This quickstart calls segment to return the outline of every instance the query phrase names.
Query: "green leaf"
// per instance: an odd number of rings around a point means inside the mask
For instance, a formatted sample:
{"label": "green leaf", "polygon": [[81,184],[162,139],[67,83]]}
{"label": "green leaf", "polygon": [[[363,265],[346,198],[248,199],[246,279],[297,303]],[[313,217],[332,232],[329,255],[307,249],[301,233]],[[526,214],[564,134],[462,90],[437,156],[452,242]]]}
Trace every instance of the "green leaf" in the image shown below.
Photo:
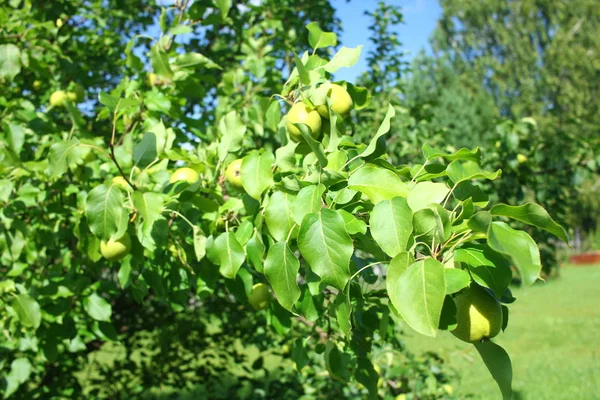
{"label": "green leaf", "polygon": [[14,189],[14,183],[11,181],[7,179],[4,179],[0,180],[0,201],[4,202],[8,202],[9,199]]}
{"label": "green leaf", "polygon": [[69,166],[74,164],[74,151],[79,146],[79,142],[75,139],[56,143],[51,146],[48,156],[48,164],[51,177],[55,177],[60,176],[66,173]]}
{"label": "green leaf", "polygon": [[236,152],[240,150],[242,141],[247,128],[239,114],[234,110],[225,115],[219,122],[218,130],[221,136],[221,137],[218,147],[219,160],[222,161],[227,157],[228,153],[232,152]]}
{"label": "green leaf", "polygon": [[295,53],[294,54],[294,61],[296,65],[296,69],[300,78],[301,83],[305,85],[310,85],[310,77],[308,72],[305,66],[299,56]]}
{"label": "green leaf", "polygon": [[299,260],[289,247],[285,241],[281,241],[272,246],[269,250],[264,265],[264,273],[275,293],[280,304],[286,309],[291,312],[294,305],[300,297],[300,290],[298,286],[297,281],[300,265]]}
{"label": "green leaf", "polygon": [[479,148],[475,148],[474,150],[469,150],[465,148],[460,149],[454,153],[447,153],[442,150],[433,147],[427,143],[425,143],[422,148],[423,156],[428,160],[436,158],[443,158],[450,161],[459,160],[467,160],[479,163],[481,158],[481,152]]}
{"label": "green leaf", "polygon": [[316,184],[322,184],[328,187],[346,181],[346,177],[345,174],[339,173],[329,168],[324,168],[308,175],[304,180],[306,182],[310,182]]}
{"label": "green leaf", "polygon": [[324,67],[325,70],[330,73],[334,73],[341,68],[345,67],[349,68],[356,64],[359,60],[361,51],[363,46],[361,44],[355,48],[342,47],[331,59]]}
{"label": "green leaf", "polygon": [[236,237],[239,243],[243,246],[247,244],[247,243],[253,235],[254,231],[254,225],[248,220],[243,220],[237,228],[235,232]]}
{"label": "green leaf", "polygon": [[149,132],[153,133],[157,137],[155,138],[156,146],[156,152],[159,156],[170,150],[175,139],[176,135],[172,128],[166,128],[162,120],[160,120],[149,128]]}
{"label": "green leaf", "polygon": [[444,300],[442,311],[440,318],[439,329],[451,331],[457,328],[457,320],[456,316],[457,312],[456,304],[450,295],[447,295]]}
{"label": "green leaf", "polygon": [[300,123],[293,124],[298,128],[304,140],[308,145],[317,158],[318,161],[321,167],[324,168],[328,165],[328,160],[325,154],[324,148],[321,143],[317,141],[312,137],[310,129],[306,124]]}
{"label": "green leaf", "polygon": [[150,58],[151,64],[153,69],[156,74],[169,79],[173,78],[173,73],[170,67],[168,54],[162,49],[158,41],[151,49],[150,54]]}
{"label": "green leaf", "polygon": [[506,259],[500,254],[492,250],[488,245],[482,244],[474,244],[474,243],[455,250],[454,255],[454,261],[464,263],[468,265],[474,280],[479,284],[492,290],[499,299],[505,290],[509,285],[512,279],[512,272]]}
{"label": "green leaf", "polygon": [[264,256],[266,248],[263,241],[261,234],[259,232],[255,232],[253,236],[249,240],[246,245],[246,249],[247,257],[249,261],[255,269],[255,270],[259,272],[263,272],[264,266],[263,267],[264,260]]}
{"label": "green leaf", "polygon": [[487,211],[480,211],[471,217],[468,222],[468,227],[475,232],[482,232],[487,233],[487,232],[492,221],[492,215]]}
{"label": "green leaf", "polygon": [[312,22],[305,26],[309,32],[308,39],[310,46],[315,50],[320,48],[329,47],[335,47],[337,44],[337,35],[332,32],[324,32],[319,26],[318,22]]}
{"label": "green leaf", "polygon": [[351,175],[348,181],[348,188],[361,192],[369,198],[374,205],[381,201],[390,200],[395,197],[406,197],[410,191],[408,185],[404,182],[393,172],[387,169],[376,166],[372,164],[366,164]]}
{"label": "green leaf", "polygon": [[269,150],[262,153],[254,151],[243,158],[241,169],[241,177],[243,186],[246,192],[253,198],[260,201],[263,192],[273,184],[273,174],[272,167],[275,160],[274,156]]}
{"label": "green leaf", "polygon": [[201,67],[212,69],[222,69],[219,65],[207,57],[199,53],[193,52],[187,52],[189,53],[182,54],[176,57],[173,63],[173,66],[178,68]]}
{"label": "green leaf", "polygon": [[98,100],[99,102],[107,107],[111,113],[115,113],[114,112],[119,104],[120,100],[119,98],[108,94],[108,93],[100,91],[98,95]]}
{"label": "green leaf", "polygon": [[122,289],[123,288],[127,287],[127,286],[130,281],[130,279],[132,268],[130,259],[126,258],[121,264],[121,265],[117,274],[117,278]]}
{"label": "green leaf", "polygon": [[212,244],[212,246],[208,246],[207,253],[208,258],[216,265],[220,266],[219,271],[225,277],[229,279],[235,279],[238,271],[245,259],[245,255],[244,250],[237,240],[233,232],[224,232],[217,237]]}
{"label": "green leaf", "polygon": [[509,316],[509,309],[507,306],[503,305],[501,306],[502,310],[502,320],[503,318],[502,325],[502,331],[505,332],[508,326]]}
{"label": "green leaf", "polygon": [[201,260],[205,257],[206,253],[206,245],[207,239],[200,228],[194,225],[193,230],[193,236],[194,252],[197,262]]}
{"label": "green leaf", "polygon": [[554,235],[566,243],[568,243],[568,237],[564,228],[555,222],[544,208],[535,203],[527,203],[520,206],[512,206],[504,204],[495,205],[490,211],[492,215],[503,216],[511,218],[527,224],[541,228]]}
{"label": "green leaf", "polygon": [[312,295],[307,284],[301,286],[301,293],[300,297],[296,303],[295,307],[298,313],[305,317],[308,321],[313,322],[317,320],[320,316],[316,305]]}
{"label": "green leaf", "polygon": [[141,141],[135,144],[133,150],[133,157],[134,165],[142,169],[154,162],[158,155],[157,140],[155,133],[151,132],[146,132]]}
{"label": "green leaf", "polygon": [[104,185],[100,185],[91,190],[88,194],[85,207],[85,212],[91,232],[97,237],[102,240],[107,241],[111,238],[117,239],[123,236],[127,228],[128,222],[128,213],[123,205],[124,201],[121,190],[115,185],[108,186]]}
{"label": "green leaf", "polygon": [[453,195],[457,199],[462,201],[471,200],[475,206],[483,208],[487,206],[489,202],[489,197],[479,186],[468,181],[464,181],[455,186],[454,190]]}
{"label": "green leaf", "polygon": [[94,293],[84,298],[83,302],[83,306],[87,314],[94,319],[98,321],[104,321],[109,322],[112,314],[112,308],[110,304],[102,297],[95,293]]}
{"label": "green leaf", "polygon": [[167,10],[164,8],[162,8],[160,17],[159,18],[159,26],[161,30],[162,33],[165,33],[167,30],[168,29],[167,24]]}
{"label": "green leaf", "polygon": [[10,372],[5,376],[6,382],[6,386],[4,389],[4,398],[10,397],[18,388],[22,384],[26,382],[29,378],[31,374],[32,370],[32,366],[30,362],[27,358],[18,358],[12,361],[11,366]]}
{"label": "green leaf", "polygon": [[18,47],[13,44],[4,44],[0,46],[0,77],[9,81],[12,81],[16,75],[18,75],[21,71],[21,53]]}
{"label": "green leaf", "polygon": [[427,243],[430,247],[434,241],[436,245],[444,242],[445,234],[444,222],[442,220],[440,214],[430,208],[425,208],[413,214],[413,226],[415,241]]}
{"label": "green leaf", "polygon": [[393,305],[410,327],[424,335],[435,337],[437,333],[442,308],[446,294],[444,267],[440,262],[432,258],[428,258],[416,262],[407,267],[403,272],[390,274],[393,269],[403,269],[409,259],[406,253],[400,253],[392,262],[388,268],[388,294]]}
{"label": "green leaf", "polygon": [[30,295],[21,294],[14,297],[12,304],[12,306],[18,317],[22,325],[36,329],[40,326],[41,320],[41,310],[39,305],[36,300],[29,296]]}
{"label": "green leaf", "polygon": [[512,399],[512,364],[509,356],[503,348],[491,341],[486,341],[488,342],[476,343],[474,345],[501,391],[504,400],[508,400]]}
{"label": "green leaf", "polygon": [[7,130],[7,135],[8,143],[15,154],[20,154],[22,148],[25,140],[25,130],[20,126],[9,122],[6,126]]}
{"label": "green leaf", "polygon": [[270,317],[270,326],[274,329],[276,333],[283,336],[289,332],[292,327],[292,323],[291,314],[286,310],[278,303],[272,303],[272,304],[269,310]]}
{"label": "green leaf", "polygon": [[386,114],[374,137],[371,140],[369,144],[365,150],[359,155],[363,158],[369,157],[371,155],[377,150],[377,148],[382,146],[385,147],[385,139],[383,136],[388,133],[391,127],[391,120],[395,115],[395,111],[394,107],[390,104],[388,104],[388,109]]}
{"label": "green leaf", "polygon": [[343,218],[335,211],[328,209],[323,209],[319,212],[306,215],[301,225],[298,237],[298,246],[301,253],[308,263],[314,273],[321,277],[322,281],[341,290],[345,287],[350,275],[349,266],[350,258],[353,252],[352,240],[346,231]]}
{"label": "green leaf", "polygon": [[528,286],[534,283],[539,277],[541,269],[540,253],[535,242],[526,232],[515,230],[505,223],[501,222],[491,222],[488,232],[488,243],[491,248],[510,259],[519,272],[524,284]]}
{"label": "green leaf", "polygon": [[213,0],[214,3],[217,8],[219,8],[221,14],[222,20],[222,21],[226,21],[227,17],[228,14],[232,4],[232,0]]}
{"label": "green leaf", "polygon": [[156,87],[150,91],[146,92],[144,98],[145,106],[151,111],[156,111],[167,114],[170,110],[171,106],[171,102],[167,96]]}
{"label": "green leaf", "polygon": [[294,341],[291,358],[295,362],[297,371],[299,371],[307,365],[310,361],[310,359],[307,350],[305,349],[304,342],[309,339],[306,339],[299,338]]}
{"label": "green leaf", "polygon": [[464,270],[457,268],[444,268],[445,281],[446,287],[446,294],[452,294],[457,292],[461,290],[469,285],[471,280],[468,272]]}
{"label": "green leaf", "polygon": [[132,197],[134,206],[141,216],[144,222],[151,225],[157,220],[161,218],[164,211],[165,196],[159,193],[134,191]]}
{"label": "green leaf", "polygon": [[412,168],[404,167],[403,170],[408,172],[409,176],[413,178],[416,181],[430,181],[436,178],[443,177],[447,176],[446,169],[447,166],[442,164],[436,163],[431,163],[423,165],[419,164],[415,164]]}
{"label": "green leaf", "polygon": [[365,235],[367,231],[367,224],[363,220],[358,218],[352,214],[344,210],[336,210],[342,217],[344,219],[346,231],[351,235],[354,235],[360,233]]}
{"label": "green leaf", "polygon": [[273,192],[265,209],[265,222],[272,237],[277,241],[285,241],[294,224],[292,217],[292,209],[295,196],[292,195],[285,192]]}
{"label": "green leaf", "polygon": [[414,213],[415,212],[428,207],[431,203],[440,204],[446,197],[450,190],[445,183],[427,182],[419,182],[414,185],[408,194],[407,199],[408,204]]}
{"label": "green leaf", "polygon": [[336,318],[340,329],[346,338],[351,339],[352,322],[351,324],[352,307],[347,298],[344,294],[340,293],[336,296],[335,307]]}
{"label": "green leaf", "polygon": [[304,217],[308,214],[318,212],[322,207],[322,196],[326,189],[324,185],[310,185],[301,189],[298,193],[292,207],[292,215],[295,222],[299,225],[301,224]]}
{"label": "green leaf", "polygon": [[296,164],[295,150],[298,145],[297,143],[290,141],[284,146],[280,147],[275,151],[276,159],[276,164],[278,168],[281,172],[285,172],[290,171],[294,169]]}
{"label": "green leaf", "polygon": [[191,26],[187,25],[178,25],[168,30],[167,35],[172,35],[172,36],[184,34],[193,32],[193,28]]}
{"label": "green leaf", "polygon": [[371,212],[370,217],[370,228],[373,238],[385,253],[391,257],[394,257],[400,253],[405,252],[412,243],[412,238],[413,226],[412,222],[413,214],[407,203],[406,199],[400,197],[396,197],[391,200],[385,200],[378,203]]}
{"label": "green leaf", "polygon": [[276,132],[278,131],[278,126],[281,120],[281,106],[279,100],[273,100],[269,106],[266,112],[266,124],[268,128]]}
{"label": "green leaf", "polygon": [[350,379],[350,354],[341,353],[333,341],[329,341],[326,343],[325,356],[325,360],[326,368],[332,378],[344,382],[348,382]]}
{"label": "green leaf", "polygon": [[414,256],[408,252],[401,252],[392,259],[387,268],[386,285],[388,296],[393,305],[397,308],[397,304],[402,294],[398,291],[399,287],[398,284],[400,277],[414,261]]}
{"label": "green leaf", "polygon": [[477,162],[467,160],[462,162],[458,160],[455,160],[450,163],[446,169],[448,177],[456,184],[468,180],[481,179],[494,180],[501,176],[501,170],[492,173],[481,169]]}
{"label": "green leaf", "polygon": [[368,389],[369,395],[369,399],[377,399],[377,385],[380,378],[372,363],[370,359],[366,357],[358,357],[358,366],[355,372],[355,377],[358,382]]}
{"label": "green leaf", "polygon": [[369,106],[372,96],[371,92],[365,87],[359,87],[347,82],[346,84],[346,88],[351,97],[353,101],[354,109],[359,110],[363,109]]}

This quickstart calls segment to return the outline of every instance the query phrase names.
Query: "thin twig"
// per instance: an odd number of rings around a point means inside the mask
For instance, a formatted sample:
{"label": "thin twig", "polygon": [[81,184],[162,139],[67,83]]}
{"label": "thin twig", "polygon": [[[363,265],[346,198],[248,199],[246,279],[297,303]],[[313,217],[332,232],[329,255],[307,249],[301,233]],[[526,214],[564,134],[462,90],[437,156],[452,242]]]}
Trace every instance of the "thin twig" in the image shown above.
{"label": "thin twig", "polygon": [[387,262],[383,262],[379,261],[367,265],[358,270],[357,272],[350,277],[349,282],[364,270],[370,267],[380,264],[384,264]]}
{"label": "thin twig", "polygon": [[113,122],[112,133],[110,142],[109,146],[110,152],[110,157],[118,169],[121,175],[129,185],[131,187],[135,190],[138,188],[133,184],[124,172],[118,162],[116,158],[115,151],[115,146],[114,142],[116,130],[116,123],[117,115],[121,99],[119,100],[113,114]]}

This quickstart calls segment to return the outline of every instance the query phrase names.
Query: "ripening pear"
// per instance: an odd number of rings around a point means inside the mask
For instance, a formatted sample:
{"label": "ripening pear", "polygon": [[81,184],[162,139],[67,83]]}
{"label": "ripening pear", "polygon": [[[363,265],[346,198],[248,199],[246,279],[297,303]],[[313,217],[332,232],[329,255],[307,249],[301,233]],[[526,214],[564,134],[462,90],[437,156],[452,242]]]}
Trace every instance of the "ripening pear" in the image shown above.
{"label": "ripening pear", "polygon": [[59,107],[64,105],[67,101],[68,100],[68,96],[66,92],[62,90],[57,90],[51,94],[49,101],[51,106],[55,107]]}
{"label": "ripening pear", "polygon": [[[353,105],[352,99],[346,89],[339,85],[330,83],[328,84],[323,84],[318,89],[326,91],[331,100],[331,107],[333,111],[342,116],[346,115],[351,109]],[[329,118],[329,111],[326,103],[316,107],[319,114],[324,118]]]}
{"label": "ripening pear", "polygon": [[116,261],[120,260],[126,256],[130,252],[131,246],[131,239],[129,234],[125,233],[122,237],[116,240],[110,239],[106,242],[101,240],[100,247],[100,252],[104,258],[110,261]]}
{"label": "ripening pear", "polygon": [[473,343],[492,338],[499,334],[503,324],[503,318],[501,305],[499,301],[491,295],[483,288],[477,285],[473,284],[463,291],[454,298],[457,310],[457,328],[450,332],[458,338],[466,342]]}
{"label": "ripening pear", "polygon": [[298,123],[302,123],[307,125],[311,131],[311,135],[314,139],[318,138],[321,131],[321,126],[322,122],[321,117],[317,111],[313,109],[311,110],[302,102],[298,102],[293,105],[288,112],[286,126],[291,139],[295,142],[303,142],[304,139],[299,129],[293,124]]}
{"label": "ripening pear", "polygon": [[225,173],[225,177],[227,181],[233,186],[237,188],[243,188],[241,176],[241,171],[242,159],[236,159],[227,166]]}
{"label": "ripening pear", "polygon": [[176,170],[173,174],[170,179],[170,183],[174,183],[180,181],[185,181],[191,184],[198,182],[200,178],[198,173],[192,169],[187,167],[183,167]]}
{"label": "ripening pear", "polygon": [[267,308],[272,298],[270,290],[268,286],[262,283],[258,283],[253,286],[252,291],[248,297],[248,301],[253,308],[258,311]]}

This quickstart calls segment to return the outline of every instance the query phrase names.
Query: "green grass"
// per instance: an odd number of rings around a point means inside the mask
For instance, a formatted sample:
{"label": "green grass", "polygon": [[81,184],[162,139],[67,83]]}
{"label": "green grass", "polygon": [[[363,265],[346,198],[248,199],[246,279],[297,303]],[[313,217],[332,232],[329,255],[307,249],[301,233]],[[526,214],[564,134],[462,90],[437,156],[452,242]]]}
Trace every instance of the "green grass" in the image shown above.
{"label": "green grass", "polygon": [[[560,278],[525,290],[517,289],[513,294],[518,300],[510,306],[509,325],[506,332],[500,334],[496,342],[504,347],[512,358],[514,399],[537,400],[572,399],[577,400],[600,399],[600,266],[588,267],[566,267],[562,269]],[[407,344],[416,351],[429,350],[438,352],[459,375],[461,379],[453,383],[457,396],[471,396],[475,399],[501,399],[500,393],[473,346],[460,342],[447,332],[439,333],[437,340],[421,336],[407,328]]]}

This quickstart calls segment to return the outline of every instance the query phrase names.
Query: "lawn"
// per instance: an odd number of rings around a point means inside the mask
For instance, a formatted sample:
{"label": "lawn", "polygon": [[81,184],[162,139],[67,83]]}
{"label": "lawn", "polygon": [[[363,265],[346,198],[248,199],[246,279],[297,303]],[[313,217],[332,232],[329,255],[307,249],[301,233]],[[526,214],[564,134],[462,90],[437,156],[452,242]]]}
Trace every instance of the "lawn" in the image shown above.
{"label": "lawn", "polygon": [[[509,328],[497,338],[497,343],[503,346],[511,356],[513,364],[513,387],[515,391],[514,400],[600,399],[600,266],[588,267],[567,267],[563,268],[559,279],[523,290],[518,289],[513,292],[518,301],[510,306]],[[475,399],[501,399],[500,393],[474,348],[468,344],[459,342],[447,332],[442,332],[437,339],[425,338],[407,329],[407,343],[416,350],[430,350],[438,352],[460,376],[460,380],[454,383],[455,393],[461,397],[471,396]]]}

